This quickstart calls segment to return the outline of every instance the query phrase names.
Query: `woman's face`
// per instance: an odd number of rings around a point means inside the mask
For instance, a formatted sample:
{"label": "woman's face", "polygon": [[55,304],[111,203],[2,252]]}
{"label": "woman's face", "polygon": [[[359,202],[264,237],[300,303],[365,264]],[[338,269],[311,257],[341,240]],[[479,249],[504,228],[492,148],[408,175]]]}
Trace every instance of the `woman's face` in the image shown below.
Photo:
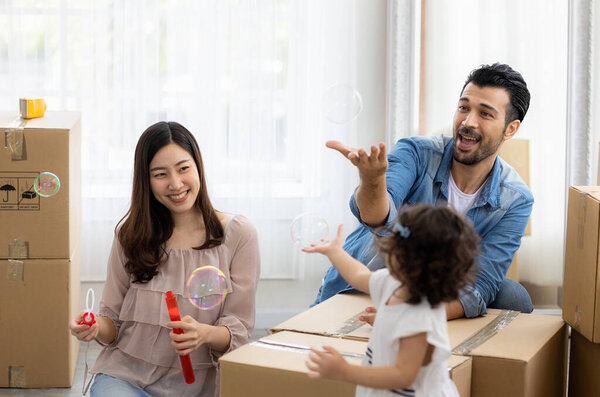
{"label": "woman's face", "polygon": [[198,195],[200,186],[200,180],[197,167],[191,154],[176,144],[172,143],[165,146],[158,151],[150,163],[150,183],[152,192],[155,198],[175,215],[186,213],[192,209]]}

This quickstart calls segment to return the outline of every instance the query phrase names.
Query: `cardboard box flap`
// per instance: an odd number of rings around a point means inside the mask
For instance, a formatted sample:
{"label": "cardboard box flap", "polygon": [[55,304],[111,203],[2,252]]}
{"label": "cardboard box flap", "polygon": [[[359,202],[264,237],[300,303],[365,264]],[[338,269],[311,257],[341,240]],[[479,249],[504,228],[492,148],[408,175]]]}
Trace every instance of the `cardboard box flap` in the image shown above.
{"label": "cardboard box flap", "polygon": [[[80,112],[59,111],[47,111],[43,117],[30,119],[26,120],[25,129],[43,129],[66,130],[70,130],[79,122],[80,116]],[[10,125],[15,119],[19,117],[19,112],[5,112],[0,112],[0,128],[5,128]]]}
{"label": "cardboard box flap", "polygon": [[470,349],[467,355],[515,360],[526,362],[530,361],[545,344],[564,326],[564,322],[560,317],[528,314],[510,312],[514,314],[501,322],[501,326],[495,333],[485,328],[500,317],[508,312],[489,308],[487,316],[473,319],[462,319],[450,321],[448,327],[451,346],[456,355],[455,347],[474,339],[477,344]]}
{"label": "cardboard box flap", "polygon": [[273,332],[286,331],[284,330],[318,335],[337,336],[349,339],[368,340],[370,333],[372,327],[368,324],[362,322],[357,318],[367,306],[372,306],[372,301],[368,295],[360,294],[338,294],[274,327],[270,330]]}
{"label": "cardboard box flap", "polygon": [[308,355],[310,347],[320,347],[324,345],[331,346],[343,353],[349,353],[344,358],[349,362],[359,365],[367,347],[367,342],[341,339],[322,336],[283,331],[262,338],[258,341],[252,342],[221,357],[220,362],[232,362],[263,367],[301,372],[308,372],[303,360],[291,359],[300,354]]}

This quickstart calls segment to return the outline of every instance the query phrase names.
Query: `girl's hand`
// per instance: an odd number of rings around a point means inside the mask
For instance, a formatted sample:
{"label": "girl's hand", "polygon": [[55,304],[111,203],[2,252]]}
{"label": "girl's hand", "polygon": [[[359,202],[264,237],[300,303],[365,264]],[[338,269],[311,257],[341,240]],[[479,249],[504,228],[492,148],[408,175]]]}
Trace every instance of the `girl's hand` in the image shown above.
{"label": "girl's hand", "polygon": [[376,313],[377,312],[376,308],[372,306],[365,307],[365,311],[370,314],[367,314],[359,316],[359,320],[367,323],[373,326],[375,321]]}
{"label": "girl's hand", "polygon": [[338,227],[337,234],[333,240],[323,239],[321,244],[311,244],[310,247],[306,247],[302,248],[302,252],[313,253],[320,253],[325,255],[329,255],[336,250],[341,250],[344,240],[342,235],[343,229],[343,225],[340,224]]}
{"label": "girl's hand", "polygon": [[340,353],[332,347],[328,346],[323,346],[324,351],[318,350],[312,347],[309,356],[310,361],[306,361],[306,365],[309,370],[308,376],[312,378],[324,378],[336,380],[345,381],[346,369],[349,365]]}
{"label": "girl's hand", "polygon": [[165,324],[167,327],[174,328],[179,328],[183,330],[184,334],[177,334],[172,330],[169,335],[172,340],[172,345],[178,355],[186,355],[198,349],[202,345],[209,342],[209,337],[211,332],[214,327],[210,325],[199,322],[187,314],[181,321],[171,321]]}
{"label": "girl's hand", "polygon": [[84,311],[78,315],[78,317],[69,322],[69,327],[71,334],[79,340],[88,342],[96,338],[98,334],[99,330],[99,326],[98,321],[91,326],[83,324],[82,325],[78,324],[81,322]]}

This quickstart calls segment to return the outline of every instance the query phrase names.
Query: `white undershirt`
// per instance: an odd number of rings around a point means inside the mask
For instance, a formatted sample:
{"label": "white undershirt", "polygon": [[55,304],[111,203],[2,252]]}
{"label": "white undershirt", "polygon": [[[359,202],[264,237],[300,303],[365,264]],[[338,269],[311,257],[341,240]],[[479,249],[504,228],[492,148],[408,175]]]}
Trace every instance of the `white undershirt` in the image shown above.
{"label": "white undershirt", "polygon": [[485,183],[473,194],[467,194],[461,191],[457,186],[450,172],[448,187],[448,202],[449,206],[456,210],[460,214],[464,216],[478,199],[480,193],[482,188]]}

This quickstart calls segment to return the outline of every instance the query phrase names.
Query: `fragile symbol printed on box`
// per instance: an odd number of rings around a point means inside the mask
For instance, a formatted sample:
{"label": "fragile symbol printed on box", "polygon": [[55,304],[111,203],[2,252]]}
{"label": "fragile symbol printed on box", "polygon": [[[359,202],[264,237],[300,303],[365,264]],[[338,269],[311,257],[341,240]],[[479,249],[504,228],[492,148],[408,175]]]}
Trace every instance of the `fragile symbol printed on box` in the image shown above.
{"label": "fragile symbol printed on box", "polygon": [[40,199],[34,188],[34,183],[39,173],[37,172],[5,172],[0,174],[0,210],[27,210],[40,211]]}

